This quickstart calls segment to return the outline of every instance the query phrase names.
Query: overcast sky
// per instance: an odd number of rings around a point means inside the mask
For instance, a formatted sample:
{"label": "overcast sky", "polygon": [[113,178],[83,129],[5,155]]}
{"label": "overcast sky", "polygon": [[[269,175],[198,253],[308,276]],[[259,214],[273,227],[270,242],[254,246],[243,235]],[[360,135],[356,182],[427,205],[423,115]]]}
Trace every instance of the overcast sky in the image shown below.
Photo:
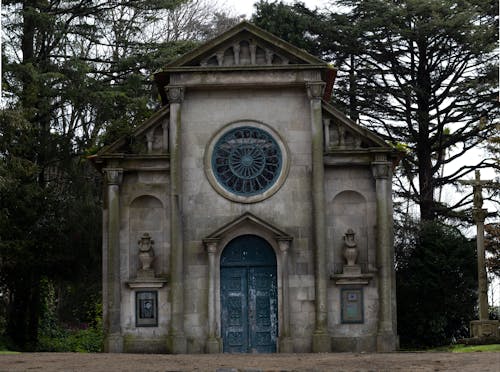
{"label": "overcast sky", "polygon": [[[235,13],[239,15],[240,14],[245,14],[247,19],[249,19],[254,10],[253,4],[259,0],[220,0],[219,3],[223,7],[228,7],[234,9]],[[328,0],[300,0],[309,8],[315,9],[315,7],[322,8],[327,6],[329,2]],[[295,1],[289,1],[285,0],[284,3],[292,3]]]}

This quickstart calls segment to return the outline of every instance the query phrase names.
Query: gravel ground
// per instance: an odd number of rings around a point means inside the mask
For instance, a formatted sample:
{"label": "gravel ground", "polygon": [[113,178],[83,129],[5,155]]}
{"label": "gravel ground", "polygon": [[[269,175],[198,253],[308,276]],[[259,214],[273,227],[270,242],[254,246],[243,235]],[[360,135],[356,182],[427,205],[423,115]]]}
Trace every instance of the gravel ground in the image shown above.
{"label": "gravel ground", "polygon": [[312,372],[327,371],[449,371],[500,372],[500,353],[490,352],[460,353],[432,353],[379,353],[375,354],[365,353],[277,354],[242,355],[236,354],[188,355],[121,354],[38,353],[27,353],[7,355],[0,355],[0,371],[128,371],[160,371],[164,372],[183,371],[244,372],[281,372],[304,371]]}

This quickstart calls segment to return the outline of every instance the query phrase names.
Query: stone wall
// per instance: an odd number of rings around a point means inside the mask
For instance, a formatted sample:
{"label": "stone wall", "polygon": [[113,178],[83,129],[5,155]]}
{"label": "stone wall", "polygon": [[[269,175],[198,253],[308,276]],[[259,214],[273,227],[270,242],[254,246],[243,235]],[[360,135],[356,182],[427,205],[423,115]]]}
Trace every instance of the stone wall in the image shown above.
{"label": "stone wall", "polygon": [[[327,203],[326,217],[328,248],[328,267],[330,274],[340,274],[346,262],[343,254],[344,242],[343,238],[348,229],[352,229],[355,233],[355,238],[359,252],[357,262],[361,267],[362,273],[374,275],[376,264],[376,197],[374,187],[374,180],[369,166],[341,166],[326,168],[325,176]],[[377,282],[376,278],[371,278],[367,284],[357,285],[336,285],[334,280],[330,281],[328,290],[329,322],[329,332],[332,337],[332,351],[372,351],[376,349],[376,341],[378,314],[378,301]],[[343,324],[341,317],[341,288],[363,288],[363,322],[359,324]]]}
{"label": "stone wall", "polygon": [[[157,276],[168,278],[169,272],[170,251],[169,200],[168,196],[169,184],[169,178],[167,172],[137,171],[126,171],[124,175],[121,190],[121,228],[120,234],[121,256],[121,275],[122,286],[121,321],[124,338],[124,350],[130,352],[166,352],[165,338],[168,333],[170,318],[170,305],[168,285],[158,289],[158,327],[136,327],[135,293],[139,290],[144,290],[148,288],[136,289],[130,288],[128,283],[136,279],[140,267],[138,255],[139,248],[138,241],[144,233],[148,233],[154,241],[154,250],[155,258],[152,265]],[[137,168],[148,168],[148,163],[137,164]]]}
{"label": "stone wall", "polygon": [[[278,227],[294,237],[290,258],[290,286],[292,334],[296,351],[310,351],[310,339],[314,325],[314,294],[313,255],[311,250],[310,149],[310,135],[307,97],[303,88],[258,89],[254,87],[247,89],[221,90],[217,91],[187,90],[182,108],[183,135],[182,139],[183,157],[183,206],[185,227],[186,275],[185,320],[185,326],[189,352],[200,352],[202,347],[197,340],[206,339],[207,279],[207,256],[201,240],[215,230],[237,218],[245,212],[249,212]],[[271,126],[288,146],[290,165],[288,176],[279,191],[266,200],[253,204],[234,203],[220,195],[207,180],[204,168],[204,159],[208,141],[230,122],[252,120]]]}

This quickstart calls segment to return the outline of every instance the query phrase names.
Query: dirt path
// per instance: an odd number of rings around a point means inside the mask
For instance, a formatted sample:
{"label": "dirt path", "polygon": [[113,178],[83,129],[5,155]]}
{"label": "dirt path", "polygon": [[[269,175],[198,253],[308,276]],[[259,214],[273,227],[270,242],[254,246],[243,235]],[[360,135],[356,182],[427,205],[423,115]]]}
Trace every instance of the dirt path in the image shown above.
{"label": "dirt path", "polygon": [[0,355],[0,371],[139,371],[160,371],[164,372],[183,371],[246,372],[274,371],[279,372],[304,371],[312,372],[327,371],[449,371],[500,372],[500,353],[479,352],[475,353],[404,353],[370,354],[337,353],[325,354],[294,354],[236,355],[221,354],[213,355],[156,355],[134,354],[89,354],[67,353],[29,353],[10,355]]}

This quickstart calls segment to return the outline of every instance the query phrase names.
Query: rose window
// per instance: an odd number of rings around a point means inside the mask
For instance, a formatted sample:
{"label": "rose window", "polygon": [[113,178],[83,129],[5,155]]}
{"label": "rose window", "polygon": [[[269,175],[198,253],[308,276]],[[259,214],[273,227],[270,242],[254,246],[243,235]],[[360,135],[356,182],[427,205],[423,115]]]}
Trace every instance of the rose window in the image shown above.
{"label": "rose window", "polygon": [[225,189],[233,193],[244,196],[250,196],[262,193],[274,185],[280,175],[282,164],[282,156],[280,148],[274,138],[264,130],[253,127],[237,127],[224,134],[216,143],[212,155],[212,168],[216,179]]}

